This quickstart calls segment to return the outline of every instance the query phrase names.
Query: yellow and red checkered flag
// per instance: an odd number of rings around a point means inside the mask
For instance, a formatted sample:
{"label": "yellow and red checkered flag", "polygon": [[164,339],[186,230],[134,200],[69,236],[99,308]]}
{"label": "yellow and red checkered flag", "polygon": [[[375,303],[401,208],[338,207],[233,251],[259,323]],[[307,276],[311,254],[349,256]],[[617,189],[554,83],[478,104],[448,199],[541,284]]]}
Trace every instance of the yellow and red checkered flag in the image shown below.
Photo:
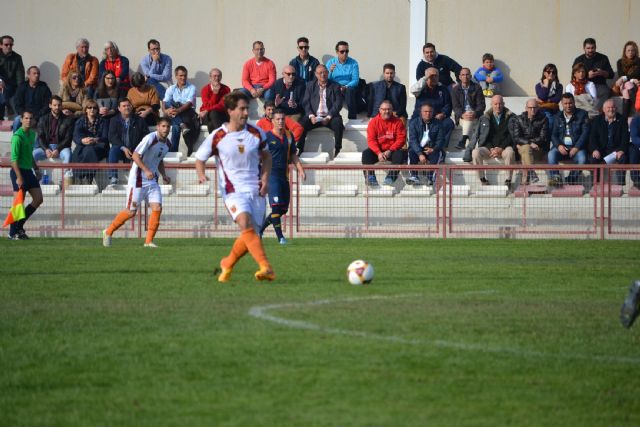
{"label": "yellow and red checkered flag", "polygon": [[12,205],[4,222],[3,227],[4,229],[11,224],[25,218],[24,197],[24,190],[20,189],[16,195],[13,201]]}

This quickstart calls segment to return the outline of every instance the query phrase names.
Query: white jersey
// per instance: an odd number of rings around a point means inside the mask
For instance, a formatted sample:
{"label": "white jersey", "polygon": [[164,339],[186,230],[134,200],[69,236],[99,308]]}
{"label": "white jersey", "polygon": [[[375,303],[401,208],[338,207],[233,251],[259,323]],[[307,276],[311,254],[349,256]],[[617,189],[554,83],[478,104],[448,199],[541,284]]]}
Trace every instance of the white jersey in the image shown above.
{"label": "white jersey", "polygon": [[154,174],[154,178],[149,180],[141,169],[134,161],[129,176],[128,185],[132,188],[138,188],[158,181],[158,166],[170,149],[171,143],[169,139],[161,140],[156,132],[152,132],[143,138],[135,150],[140,156],[142,161]]}
{"label": "white jersey", "polygon": [[230,133],[227,127],[223,125],[211,133],[200,146],[196,154],[196,158],[204,162],[212,156],[217,156],[217,164],[219,191],[224,196],[236,192],[257,195],[260,188],[261,158],[261,152],[267,149],[265,133],[260,129],[247,124],[243,130]]}

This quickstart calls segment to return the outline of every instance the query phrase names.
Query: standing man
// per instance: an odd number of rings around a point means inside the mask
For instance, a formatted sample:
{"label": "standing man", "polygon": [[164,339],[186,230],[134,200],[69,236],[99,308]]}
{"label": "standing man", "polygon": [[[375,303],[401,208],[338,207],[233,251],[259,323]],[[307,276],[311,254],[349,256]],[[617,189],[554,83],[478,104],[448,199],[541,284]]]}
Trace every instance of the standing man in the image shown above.
{"label": "standing man", "polygon": [[[512,136],[521,159],[522,165],[529,166],[541,160],[549,147],[549,132],[548,121],[544,113],[539,111],[538,102],[534,97],[526,101],[525,112],[513,119]],[[526,186],[529,182],[534,183],[540,181],[534,170],[528,170],[526,177],[523,177],[522,184]]]}
{"label": "standing man", "polygon": [[596,41],[592,38],[586,38],[583,43],[584,54],[580,55],[574,60],[573,65],[581,63],[586,67],[588,80],[594,83],[596,87],[596,109],[600,110],[604,102],[609,96],[610,90],[606,80],[614,78],[614,73],[607,56],[596,51]]}
{"label": "standing man", "polygon": [[282,77],[276,81],[273,87],[274,99],[275,107],[282,110],[288,116],[294,120],[298,121],[303,112],[302,103],[305,90],[305,84],[303,80],[297,78],[294,66],[288,65],[283,68]]}
{"label": "standing man", "polygon": [[289,64],[296,70],[296,76],[306,83],[315,80],[315,69],[320,63],[317,59],[309,54],[310,47],[308,38],[304,37],[299,37],[297,43],[298,55],[291,60]]}
{"label": "standing man", "polygon": [[359,66],[357,61],[349,57],[349,44],[345,41],[340,41],[335,45],[336,57],[331,58],[327,63],[326,67],[329,73],[329,80],[339,85],[341,91],[346,101],[348,112],[348,119],[356,119],[360,109],[359,106],[362,95],[359,91]]}
{"label": "standing man", "polygon": [[196,90],[195,86],[187,81],[188,72],[185,66],[179,65],[175,70],[176,84],[170,86],[166,92],[162,104],[162,110],[165,116],[171,118],[171,152],[175,152],[179,151],[179,144],[181,131],[187,146],[187,156],[191,155],[195,143],[199,134],[199,125],[197,113],[195,112],[196,98]]}
{"label": "standing man", "polygon": [[252,98],[258,98],[273,99],[274,95],[272,89],[276,79],[276,68],[274,62],[265,56],[264,57],[265,50],[263,42],[259,41],[254,41],[252,50],[254,57],[246,61],[243,66],[242,73],[242,87],[241,91]]}
{"label": "standing man", "polygon": [[15,199],[19,190],[21,189],[29,193],[32,199],[31,203],[25,208],[25,218],[11,224],[9,234],[9,240],[26,240],[29,238],[24,229],[24,224],[33,214],[42,203],[43,199],[42,193],[39,182],[40,176],[40,172],[38,167],[33,158],[32,153],[35,141],[36,133],[31,126],[35,124],[33,112],[26,110],[22,114],[22,126],[13,135],[11,139],[11,166],[10,175]]}
{"label": "standing man", "polygon": [[51,98],[51,92],[48,86],[45,82],[40,81],[40,69],[36,66],[32,66],[28,68],[27,75],[28,79],[19,85],[13,98],[14,109],[17,115],[13,124],[14,133],[20,126],[20,117],[25,110],[31,110],[34,114],[34,128],[39,118],[47,113],[49,102]]}
{"label": "standing man", "polygon": [[268,184],[272,162],[263,132],[257,128],[247,124],[249,99],[246,95],[240,92],[233,92],[225,97],[225,105],[230,118],[229,123],[223,125],[207,137],[196,153],[196,169],[200,183],[204,183],[210,179],[205,174],[205,163],[212,155],[217,157],[219,190],[231,216],[240,229],[240,235],[234,243],[229,255],[220,261],[221,272],[217,281],[229,282],[235,265],[248,251],[260,267],[254,275],[257,280],[275,280],[275,274],[267,258],[260,238],[256,231],[263,221],[265,213],[265,197],[268,192]]}
{"label": "standing man", "polygon": [[378,113],[380,106],[384,100],[390,101],[393,108],[393,115],[401,119],[406,127],[407,116],[406,105],[407,101],[406,94],[406,86],[395,81],[395,77],[396,73],[394,64],[387,63],[383,65],[383,80],[371,84],[371,89],[368,116],[371,117]]}
{"label": "standing man", "polygon": [[99,73],[99,62],[97,58],[89,53],[90,42],[85,38],[79,38],[76,43],[76,53],[70,53],[66,57],[61,70],[61,82],[66,81],[68,73],[74,69],[78,72],[81,81],[87,89],[89,97],[93,98],[98,85]]}
{"label": "standing man", "polygon": [[[548,155],[548,164],[552,165],[557,164],[561,160],[572,160],[578,164],[586,164],[587,160],[587,156],[586,149],[588,148],[590,127],[587,111],[577,108],[576,109],[574,96],[569,93],[564,93],[561,98],[562,110],[555,117],[553,121],[553,127],[551,131],[551,149]],[[549,173],[549,185],[554,186],[562,185],[563,181],[559,171],[550,170]],[[569,183],[575,183],[582,171],[572,170],[569,174]]]}
{"label": "standing man", "polygon": [[[128,162],[132,160],[133,153],[138,145],[149,132],[145,120],[136,114],[133,114],[133,106],[128,98],[123,98],[118,101],[118,108],[119,114],[111,119],[109,123],[109,140],[110,148],[108,158],[108,163],[117,163],[120,161]],[[112,169],[108,171],[109,185],[116,185],[118,182],[118,169]]]}
{"label": "standing man", "polygon": [[449,88],[454,84],[454,80],[451,77],[451,73],[454,72],[454,77],[458,75],[462,69],[461,65],[451,58],[445,55],[439,54],[436,50],[434,43],[426,43],[423,47],[423,58],[418,65],[416,69],[416,81],[420,80],[425,74],[426,69],[432,67],[437,69],[439,73],[439,80],[442,85]]}
{"label": "standing man", "polygon": [[[393,115],[393,107],[390,101],[386,100],[381,103],[379,110],[379,114],[369,121],[367,129],[367,142],[368,148],[362,152],[362,165],[371,165],[381,162],[390,162],[395,165],[400,165],[406,162],[406,153],[404,149],[406,142],[406,129],[404,124],[401,119]],[[374,171],[370,170],[365,173],[368,186],[376,187],[378,184]],[[398,176],[398,170],[389,172],[384,181],[384,185],[390,186],[394,184]]]}
{"label": "standing man", "polygon": [[140,67],[146,78],[146,82],[156,88],[159,98],[163,100],[166,90],[166,88],[172,84],[172,58],[168,55],[161,53],[160,42],[154,39],[148,40],[148,54],[140,60]]}
{"label": "standing man", "polygon": [[305,181],[305,172],[297,155],[295,142],[291,133],[285,126],[285,120],[286,116],[283,111],[278,109],[273,112],[272,117],[273,129],[266,134],[266,143],[272,158],[272,168],[269,180],[269,203],[272,211],[266,218],[259,232],[261,237],[268,226],[272,224],[280,245],[286,245],[287,241],[282,233],[281,222],[281,217],[287,213],[290,200],[289,171],[289,165],[294,164],[302,181]]}
{"label": "standing man", "polygon": [[303,153],[307,132],[318,127],[328,127],[333,131],[334,137],[334,159],[339,153],[342,146],[342,137],[344,128],[342,118],[340,114],[343,103],[343,96],[338,85],[328,80],[328,69],[321,64],[315,68],[316,80],[308,83],[305,90],[305,95],[303,101],[304,114],[300,121],[304,129],[304,133],[298,142],[298,154]]}
{"label": "standing man", "polygon": [[[629,132],[627,119],[617,112],[616,106],[613,99],[609,99],[603,103],[603,113],[595,117],[592,121],[590,126],[589,149],[590,154],[589,158],[589,162],[593,164],[625,164],[627,158],[626,153],[629,146]],[[614,171],[615,183],[619,185],[624,185],[626,171]]]}
{"label": "standing man", "polygon": [[[434,165],[439,164],[443,162],[445,157],[444,148],[444,135],[441,129],[441,122],[434,118],[433,107],[428,103],[421,105],[420,116],[413,118],[409,121],[409,164]],[[410,171],[410,177],[406,179],[408,184],[416,185],[420,185],[420,179],[416,171]],[[435,172],[431,172],[427,178],[426,185],[432,185]]]}
{"label": "standing man", "polygon": [[462,129],[462,136],[455,148],[460,150],[465,149],[469,137],[473,132],[478,119],[483,115],[486,107],[485,99],[481,86],[471,80],[471,72],[469,68],[463,67],[460,71],[459,76],[460,84],[453,86],[451,95],[452,99],[452,106],[456,121],[459,123]]}
{"label": "standing man", "polygon": [[9,35],[5,35],[0,38],[1,43],[0,48],[0,120],[4,119],[6,105],[10,103],[18,87],[25,79],[25,71],[21,55],[13,51],[14,41],[13,37]]}
{"label": "standing man", "polygon": [[112,246],[112,234],[127,221],[135,216],[141,202],[145,200],[150,206],[151,210],[144,247],[157,248],[153,240],[158,229],[162,210],[162,196],[160,187],[158,183],[158,172],[162,175],[165,184],[170,184],[170,179],[165,172],[163,159],[168,152],[171,144],[168,139],[171,125],[169,119],[163,117],[158,120],[156,131],[147,135],[135,149],[131,157],[133,164],[130,171],[127,191],[126,208],[119,213],[108,228],[102,231],[103,246],[108,247]]}

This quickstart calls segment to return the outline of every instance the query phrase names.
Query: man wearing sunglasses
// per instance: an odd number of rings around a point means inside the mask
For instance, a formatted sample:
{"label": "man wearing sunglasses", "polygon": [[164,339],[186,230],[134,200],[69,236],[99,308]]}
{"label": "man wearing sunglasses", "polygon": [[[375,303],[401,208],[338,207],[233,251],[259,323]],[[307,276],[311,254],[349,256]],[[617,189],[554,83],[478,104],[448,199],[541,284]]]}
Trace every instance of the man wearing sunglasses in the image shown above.
{"label": "man wearing sunglasses", "polygon": [[295,69],[297,77],[306,83],[310,82],[315,80],[315,69],[320,63],[317,59],[309,54],[310,47],[308,38],[304,37],[300,37],[297,42],[298,55],[291,60],[289,64],[291,66]]}
{"label": "man wearing sunglasses", "polygon": [[339,85],[340,89],[344,96],[348,110],[348,118],[351,120],[357,118],[357,113],[359,112],[358,99],[362,97],[358,90],[359,80],[359,66],[357,61],[349,57],[349,44],[345,41],[339,41],[336,45],[335,49],[337,56],[329,60],[326,65],[329,72],[329,80]]}
{"label": "man wearing sunglasses", "polygon": [[273,87],[275,108],[282,110],[287,117],[291,117],[293,120],[298,121],[303,111],[302,104],[302,100],[305,90],[305,83],[296,76],[295,67],[288,65],[283,68],[282,77],[277,80]]}
{"label": "man wearing sunglasses", "polygon": [[5,35],[0,38],[0,120],[4,119],[5,107],[11,100],[15,93],[17,88],[25,79],[25,70],[21,55],[13,51],[14,39],[9,35]]}

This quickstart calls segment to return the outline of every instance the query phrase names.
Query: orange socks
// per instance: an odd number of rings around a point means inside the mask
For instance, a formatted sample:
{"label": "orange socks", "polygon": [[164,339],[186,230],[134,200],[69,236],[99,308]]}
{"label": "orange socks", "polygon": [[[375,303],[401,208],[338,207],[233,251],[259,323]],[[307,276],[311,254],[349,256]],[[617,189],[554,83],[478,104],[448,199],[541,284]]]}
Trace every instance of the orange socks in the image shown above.
{"label": "orange socks", "polygon": [[150,215],[149,220],[146,238],[145,240],[145,244],[148,244],[152,242],[159,227],[161,211],[156,211],[152,210]]}
{"label": "orange socks", "polygon": [[135,211],[123,210],[118,213],[116,217],[111,224],[106,230],[106,233],[109,237],[127,221],[135,215]]}
{"label": "orange socks", "polygon": [[224,268],[233,268],[239,259],[247,253],[247,247],[241,237],[238,237],[235,241],[232,247],[230,254],[225,258],[221,259],[221,266]]}
{"label": "orange socks", "polygon": [[247,249],[259,266],[270,266],[269,262],[267,258],[260,238],[253,228],[249,228],[251,229],[246,230],[241,233],[240,238],[245,244]]}

